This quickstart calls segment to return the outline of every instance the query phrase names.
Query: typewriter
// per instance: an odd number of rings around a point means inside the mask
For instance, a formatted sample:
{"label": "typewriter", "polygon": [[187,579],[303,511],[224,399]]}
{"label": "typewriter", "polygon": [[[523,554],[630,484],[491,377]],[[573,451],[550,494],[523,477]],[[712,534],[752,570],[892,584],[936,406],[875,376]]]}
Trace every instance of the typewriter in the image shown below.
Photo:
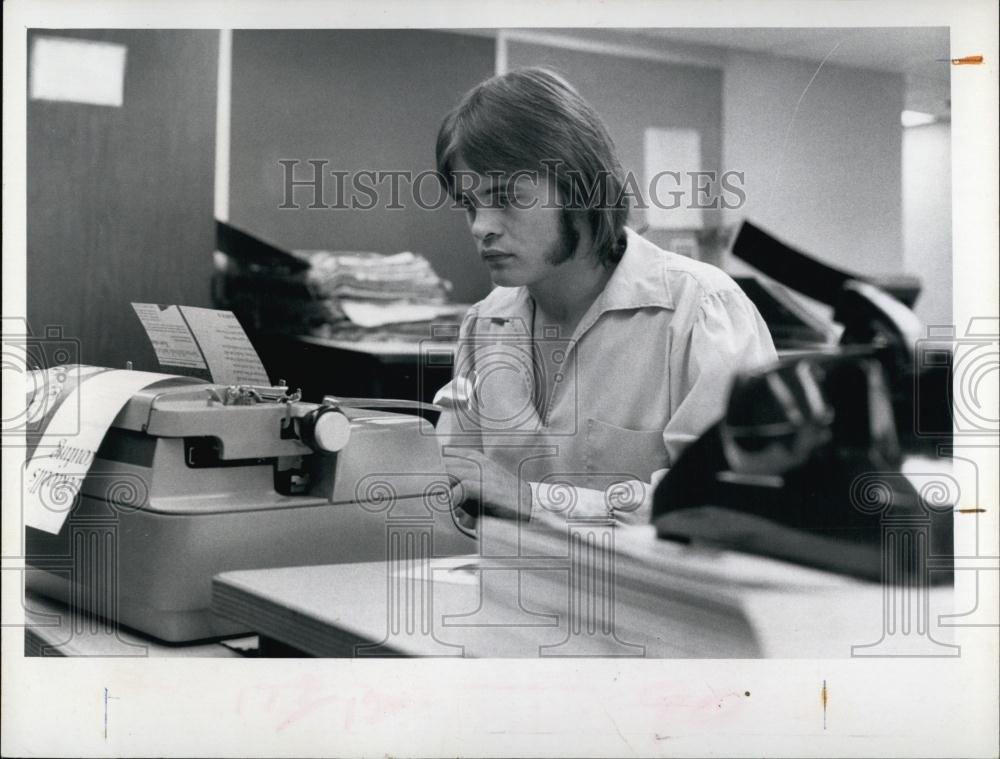
{"label": "typewriter", "polygon": [[401,521],[422,526],[429,545],[415,547],[437,556],[473,552],[476,543],[453,523],[449,485],[431,425],[423,416],[427,406],[411,402],[326,398],[320,403],[307,403],[286,387],[221,386],[182,376],[149,385],[128,400],[107,432],[65,522],[55,535],[30,527],[26,528],[27,589],[67,602],[72,609],[113,621],[167,642],[183,642],[242,633],[210,612],[211,580],[219,572],[239,569],[381,560],[387,554],[388,527]]}

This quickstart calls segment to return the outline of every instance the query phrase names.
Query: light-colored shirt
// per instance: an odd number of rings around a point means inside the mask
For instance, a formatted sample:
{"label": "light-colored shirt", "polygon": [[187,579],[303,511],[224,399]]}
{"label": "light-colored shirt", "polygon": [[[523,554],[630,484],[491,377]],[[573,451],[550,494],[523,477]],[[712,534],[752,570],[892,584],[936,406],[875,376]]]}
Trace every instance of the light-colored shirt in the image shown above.
{"label": "light-colored shirt", "polygon": [[[758,367],[776,359],[774,344],[759,312],[734,281],[718,268],[661,249],[627,229],[627,247],[604,289],[569,336],[548,331],[532,340],[533,301],[526,288],[497,288],[472,308],[461,327],[453,380],[441,390],[435,400],[445,407],[437,427],[446,461],[471,447],[532,484],[532,519],[574,516],[603,511],[626,523],[648,522],[652,487],[682,452],[683,448],[724,415],[732,379],[737,372]],[[546,366],[558,366],[553,377],[542,380],[538,374]],[[551,387],[549,398],[539,398],[545,387]],[[532,351],[547,352],[547,361]]]}

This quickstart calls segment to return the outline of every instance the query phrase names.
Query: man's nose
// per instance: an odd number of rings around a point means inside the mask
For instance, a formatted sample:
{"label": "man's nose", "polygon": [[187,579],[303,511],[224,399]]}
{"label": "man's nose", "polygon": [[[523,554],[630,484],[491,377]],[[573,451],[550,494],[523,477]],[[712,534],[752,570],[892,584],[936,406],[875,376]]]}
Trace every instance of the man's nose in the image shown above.
{"label": "man's nose", "polygon": [[471,224],[471,231],[477,242],[482,243],[491,238],[494,238],[502,234],[502,225],[499,211],[494,209],[484,208],[477,209],[476,215]]}

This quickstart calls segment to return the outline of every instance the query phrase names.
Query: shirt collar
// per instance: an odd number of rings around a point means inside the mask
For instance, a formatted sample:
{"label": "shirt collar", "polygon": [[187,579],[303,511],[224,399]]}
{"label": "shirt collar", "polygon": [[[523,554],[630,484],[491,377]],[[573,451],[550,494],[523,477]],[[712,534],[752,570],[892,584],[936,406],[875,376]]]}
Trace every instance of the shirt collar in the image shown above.
{"label": "shirt collar", "polygon": [[666,276],[665,252],[626,227],[627,246],[623,256],[598,299],[601,311],[650,307],[674,308],[674,303]]}
{"label": "shirt collar", "polygon": [[[627,241],[626,249],[604,289],[583,319],[589,321],[607,311],[651,307],[674,308],[674,303],[666,276],[663,251],[626,226],[625,230]],[[497,287],[478,309],[478,317],[500,321],[521,319],[524,325],[529,323],[532,315],[532,301],[526,287],[507,288]]]}

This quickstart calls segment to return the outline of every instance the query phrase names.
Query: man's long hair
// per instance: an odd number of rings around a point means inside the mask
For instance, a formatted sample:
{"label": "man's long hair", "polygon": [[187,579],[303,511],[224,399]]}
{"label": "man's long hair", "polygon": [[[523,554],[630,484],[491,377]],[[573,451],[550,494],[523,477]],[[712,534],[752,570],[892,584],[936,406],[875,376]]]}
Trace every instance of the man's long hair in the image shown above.
{"label": "man's long hair", "polygon": [[508,176],[521,171],[538,171],[541,178],[553,177],[563,199],[564,213],[585,212],[593,239],[593,248],[602,264],[609,267],[619,261],[625,249],[624,225],[628,214],[623,173],[611,139],[599,115],[564,78],[545,68],[523,68],[490,78],[468,92],[454,110],[445,117],[438,134],[436,149],[437,170],[450,195],[456,198],[455,164],[460,160],[479,175],[500,174]]}

